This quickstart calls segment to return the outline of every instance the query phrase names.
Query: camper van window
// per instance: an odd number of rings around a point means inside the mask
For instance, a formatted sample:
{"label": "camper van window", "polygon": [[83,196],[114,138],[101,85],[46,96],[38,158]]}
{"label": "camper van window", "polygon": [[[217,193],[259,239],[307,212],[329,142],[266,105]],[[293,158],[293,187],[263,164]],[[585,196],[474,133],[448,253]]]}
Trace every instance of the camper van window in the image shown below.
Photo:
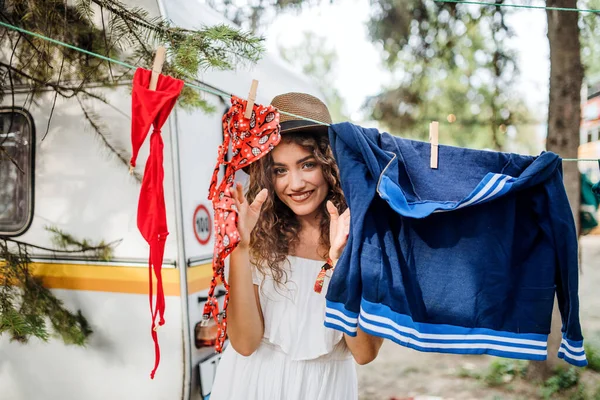
{"label": "camper van window", "polygon": [[8,236],[17,236],[25,232],[29,227],[33,213],[33,190],[34,156],[35,146],[34,127],[31,116],[25,110],[5,109],[0,109],[0,183],[0,235]]}

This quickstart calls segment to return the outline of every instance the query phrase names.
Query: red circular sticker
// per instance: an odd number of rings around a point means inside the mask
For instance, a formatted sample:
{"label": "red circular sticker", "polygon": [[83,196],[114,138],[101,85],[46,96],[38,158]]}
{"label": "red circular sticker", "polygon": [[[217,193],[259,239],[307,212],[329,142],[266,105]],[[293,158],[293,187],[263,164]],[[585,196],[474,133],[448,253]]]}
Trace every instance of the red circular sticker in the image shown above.
{"label": "red circular sticker", "polygon": [[193,219],[194,227],[194,233],[196,238],[201,245],[205,245],[209,242],[212,232],[212,226],[211,217],[209,212],[207,208],[203,205],[199,205],[195,210]]}

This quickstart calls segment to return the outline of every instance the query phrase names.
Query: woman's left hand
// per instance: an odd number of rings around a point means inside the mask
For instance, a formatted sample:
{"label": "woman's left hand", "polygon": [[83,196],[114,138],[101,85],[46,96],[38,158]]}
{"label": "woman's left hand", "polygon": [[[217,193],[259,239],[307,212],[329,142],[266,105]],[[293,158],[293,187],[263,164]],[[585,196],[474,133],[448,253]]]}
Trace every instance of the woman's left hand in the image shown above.
{"label": "woman's left hand", "polygon": [[348,208],[340,215],[337,209],[331,201],[327,201],[327,210],[330,215],[330,247],[329,256],[331,260],[338,260],[348,240],[350,224],[350,209]]}

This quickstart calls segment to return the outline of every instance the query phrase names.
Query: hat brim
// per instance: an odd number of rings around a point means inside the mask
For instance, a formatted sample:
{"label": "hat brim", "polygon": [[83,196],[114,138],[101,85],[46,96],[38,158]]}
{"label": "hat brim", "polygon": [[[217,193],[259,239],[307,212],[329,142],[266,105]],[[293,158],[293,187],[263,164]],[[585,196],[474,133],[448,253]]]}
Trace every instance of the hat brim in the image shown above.
{"label": "hat brim", "polygon": [[285,121],[280,123],[281,130],[281,134],[287,134],[285,133],[304,131],[321,134],[328,134],[328,125],[318,124],[314,122],[303,120],[292,120],[290,121]]}

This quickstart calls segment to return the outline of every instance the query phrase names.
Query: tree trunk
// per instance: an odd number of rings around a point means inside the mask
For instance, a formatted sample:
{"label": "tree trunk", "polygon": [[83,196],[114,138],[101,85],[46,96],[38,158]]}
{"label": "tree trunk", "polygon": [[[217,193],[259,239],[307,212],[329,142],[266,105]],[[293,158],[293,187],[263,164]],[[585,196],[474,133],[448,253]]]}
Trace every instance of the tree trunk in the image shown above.
{"label": "tree trunk", "polygon": [[[578,13],[574,12],[547,10],[548,35],[550,50],[551,69],[550,74],[550,91],[548,117],[548,131],[546,148],[564,158],[577,158],[578,148],[580,143],[581,91],[583,78],[583,68],[581,63],[578,18]],[[561,339],[561,327],[560,316],[555,305],[553,316],[552,329],[548,345],[548,360],[544,362],[531,362],[529,370],[529,378],[537,380],[546,379],[552,374],[552,370],[560,363],[557,354]],[[564,174],[564,182],[572,211],[579,231],[580,181],[578,166],[576,162],[565,162],[563,166]],[[546,5],[550,7],[560,7],[577,8],[577,0],[547,0]]]}

